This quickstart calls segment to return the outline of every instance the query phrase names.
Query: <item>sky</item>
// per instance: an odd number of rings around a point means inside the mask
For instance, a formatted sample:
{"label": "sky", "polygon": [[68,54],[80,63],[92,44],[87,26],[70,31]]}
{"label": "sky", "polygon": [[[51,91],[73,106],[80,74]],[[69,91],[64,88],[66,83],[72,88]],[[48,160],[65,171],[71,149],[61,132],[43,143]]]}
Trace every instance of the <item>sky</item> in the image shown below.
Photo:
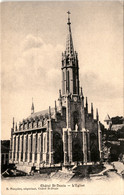
{"label": "sky", "polygon": [[108,113],[110,117],[123,115],[123,30],[123,6],[121,2],[116,2],[112,1],[108,2],[103,1],[101,2],[93,2],[89,1],[85,2],[78,1],[74,2],[4,2],[1,6],[1,23],[2,27],[1,34],[1,44],[2,48],[1,57],[1,92],[2,96],[1,101],[1,124],[2,130],[1,135],[1,139],[10,139],[13,116],[15,118],[15,122],[18,122],[29,116],[31,112],[32,96],[34,102],[35,112],[43,110],[54,106],[54,101],[58,99],[59,94],[58,92],[61,87],[61,56],[66,47],[67,27],[67,11],[71,11],[71,25],[74,48],[78,53],[80,77],[80,84],[83,88],[84,97],[88,96],[89,110],[90,113],[90,108],[91,102],[93,102],[95,115],[96,108],[98,108],[100,121],[103,122],[105,117]]}

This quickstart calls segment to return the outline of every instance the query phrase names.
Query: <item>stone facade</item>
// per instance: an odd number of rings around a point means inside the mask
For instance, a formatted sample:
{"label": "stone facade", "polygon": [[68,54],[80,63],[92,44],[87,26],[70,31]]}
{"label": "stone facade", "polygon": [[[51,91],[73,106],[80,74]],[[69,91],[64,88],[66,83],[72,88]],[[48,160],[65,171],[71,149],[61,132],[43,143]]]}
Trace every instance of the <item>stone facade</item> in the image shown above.
{"label": "stone facade", "polygon": [[18,128],[13,121],[13,127],[11,130],[10,158],[10,162],[14,163],[40,167],[45,166],[51,166],[60,163],[64,165],[71,165],[77,162],[82,164],[93,161],[97,161],[100,159],[102,150],[101,145],[101,132],[99,122],[98,110],[96,113],[96,119],[94,119],[94,115],[93,104],[91,104],[91,113],[88,113],[88,102],[86,97],[86,104],[84,107],[84,98],[82,89],[79,85],[79,73],[78,54],[74,50],[71,29],[70,17],[68,15],[68,33],[66,47],[66,51],[62,55],[62,65],[61,69],[62,73],[62,90],[59,91],[58,107],[55,100],[55,108],[49,108],[48,110],[34,113],[34,104],[32,103],[31,111],[31,115],[18,124]]}

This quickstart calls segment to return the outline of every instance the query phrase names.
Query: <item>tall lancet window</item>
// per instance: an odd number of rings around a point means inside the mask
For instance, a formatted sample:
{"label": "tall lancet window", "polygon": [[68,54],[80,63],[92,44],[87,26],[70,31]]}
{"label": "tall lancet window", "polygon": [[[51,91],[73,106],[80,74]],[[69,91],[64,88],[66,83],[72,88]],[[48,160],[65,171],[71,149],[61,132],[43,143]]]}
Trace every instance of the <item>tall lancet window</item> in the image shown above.
{"label": "tall lancet window", "polygon": [[31,133],[30,144],[31,148],[30,151],[31,149],[30,156],[30,161],[32,161],[32,148],[33,150],[32,146],[33,142],[33,137]]}
{"label": "tall lancet window", "polygon": [[27,157],[28,149],[28,135],[26,135],[26,150],[25,157],[25,161],[27,161]]}
{"label": "tall lancet window", "polygon": [[43,146],[43,151],[44,153],[47,152],[46,143],[47,145],[46,140],[47,142],[46,138],[46,134],[44,134],[44,136],[43,143],[44,141]]}
{"label": "tall lancet window", "polygon": [[69,93],[70,90],[70,82],[69,75],[69,71],[67,71],[67,78],[66,89]]}
{"label": "tall lancet window", "polygon": [[24,140],[24,136],[22,136],[22,143],[21,147],[22,147],[21,157],[21,161],[23,161],[23,150]]}
{"label": "tall lancet window", "polygon": [[35,161],[37,161],[37,147],[38,143],[37,145],[38,140],[36,139],[38,139],[38,135],[36,133],[36,137],[35,140],[36,138],[35,147]]}
{"label": "tall lancet window", "polygon": [[73,129],[76,130],[78,123],[78,113],[75,111],[73,114]]}
{"label": "tall lancet window", "polygon": [[65,94],[65,75],[63,71],[63,94]]}
{"label": "tall lancet window", "polygon": [[73,72],[73,93],[76,94],[76,74],[74,69]]}
{"label": "tall lancet window", "polygon": [[20,136],[18,136],[18,150],[17,155],[17,159],[19,159],[19,154],[20,142]]}

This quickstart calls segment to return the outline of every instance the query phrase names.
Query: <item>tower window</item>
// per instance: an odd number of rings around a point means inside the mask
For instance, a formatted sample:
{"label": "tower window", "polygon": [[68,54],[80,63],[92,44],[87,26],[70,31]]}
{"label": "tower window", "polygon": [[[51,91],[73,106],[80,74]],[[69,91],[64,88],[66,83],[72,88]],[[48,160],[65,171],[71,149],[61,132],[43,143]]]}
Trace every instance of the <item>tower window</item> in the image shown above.
{"label": "tower window", "polygon": [[63,71],[63,95],[65,92],[65,76]]}
{"label": "tower window", "polygon": [[70,80],[69,75],[69,71],[67,71],[67,81],[66,86],[66,90],[70,91]]}
{"label": "tower window", "polygon": [[75,131],[77,124],[78,126],[78,113],[75,111],[73,114],[73,128]]}

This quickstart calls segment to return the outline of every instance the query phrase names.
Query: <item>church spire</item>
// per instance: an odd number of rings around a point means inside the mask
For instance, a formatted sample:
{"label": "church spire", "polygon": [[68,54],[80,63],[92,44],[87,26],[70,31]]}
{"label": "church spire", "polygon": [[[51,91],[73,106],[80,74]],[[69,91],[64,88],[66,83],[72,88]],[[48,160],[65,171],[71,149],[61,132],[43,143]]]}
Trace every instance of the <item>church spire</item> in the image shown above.
{"label": "church spire", "polygon": [[73,54],[74,56],[74,50],[72,37],[71,28],[70,15],[71,14],[68,10],[67,14],[68,12],[68,22],[67,23],[69,32],[68,33],[66,44],[66,56],[67,54],[70,58]]}
{"label": "church spire", "polygon": [[62,53],[62,69],[61,67],[62,73],[62,96],[65,95],[70,94],[75,95],[79,95],[79,73],[78,60],[78,56],[76,51],[74,51],[72,36],[71,27],[70,17],[70,13],[68,10],[68,23],[67,21],[68,28],[68,32],[66,44],[66,49],[64,53]]}
{"label": "church spire", "polygon": [[31,114],[35,113],[34,112],[34,108],[33,97],[32,99],[32,103],[31,110]]}

